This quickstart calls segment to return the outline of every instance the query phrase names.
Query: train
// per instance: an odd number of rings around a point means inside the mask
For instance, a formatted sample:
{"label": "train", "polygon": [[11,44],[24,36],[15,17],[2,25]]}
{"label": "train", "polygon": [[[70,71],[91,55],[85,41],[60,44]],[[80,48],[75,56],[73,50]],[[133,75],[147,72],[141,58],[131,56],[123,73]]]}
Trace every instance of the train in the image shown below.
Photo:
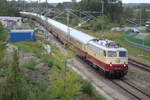
{"label": "train", "polygon": [[128,51],[117,43],[111,40],[106,39],[102,38],[96,38],[92,36],[73,28],[59,22],[50,18],[35,13],[27,12],[20,12],[21,15],[25,17],[28,17],[39,22],[39,23],[43,25],[58,39],[65,44],[68,44],[73,46],[77,52],[78,56],[79,56],[84,60],[88,62],[88,64],[92,65],[97,70],[103,72],[105,76],[114,76],[118,78],[122,78],[123,77],[127,74],[128,70]]}

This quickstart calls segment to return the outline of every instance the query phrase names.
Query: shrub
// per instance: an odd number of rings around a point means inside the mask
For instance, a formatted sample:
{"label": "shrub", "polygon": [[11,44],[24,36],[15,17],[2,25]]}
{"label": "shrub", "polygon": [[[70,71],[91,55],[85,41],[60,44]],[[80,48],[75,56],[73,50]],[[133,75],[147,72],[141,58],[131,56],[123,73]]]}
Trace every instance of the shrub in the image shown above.
{"label": "shrub", "polygon": [[83,81],[82,90],[82,92],[91,96],[95,95],[93,93],[93,87],[90,82],[91,81],[85,81],[87,80]]}
{"label": "shrub", "polygon": [[80,21],[76,18],[74,18],[73,20],[72,18],[71,24],[75,26],[77,26],[79,22]]}
{"label": "shrub", "polygon": [[4,42],[0,42],[0,59],[2,59],[2,58],[5,54],[5,52],[6,46]]}
{"label": "shrub", "polygon": [[2,24],[0,22],[0,41],[7,41],[8,39],[8,33],[4,28]]}
{"label": "shrub", "polygon": [[53,67],[54,63],[55,62],[51,59],[47,58],[48,59],[43,59],[43,63],[44,61],[48,66],[49,68]]}
{"label": "shrub", "polygon": [[97,92],[92,85],[90,81],[84,80],[82,85],[82,89],[81,87],[83,93],[87,94],[92,97],[94,97],[94,100],[105,100],[105,98],[97,93]]}
{"label": "shrub", "polygon": [[2,75],[2,77],[6,75],[8,72],[8,63],[4,62],[5,61],[0,61],[0,78]]}

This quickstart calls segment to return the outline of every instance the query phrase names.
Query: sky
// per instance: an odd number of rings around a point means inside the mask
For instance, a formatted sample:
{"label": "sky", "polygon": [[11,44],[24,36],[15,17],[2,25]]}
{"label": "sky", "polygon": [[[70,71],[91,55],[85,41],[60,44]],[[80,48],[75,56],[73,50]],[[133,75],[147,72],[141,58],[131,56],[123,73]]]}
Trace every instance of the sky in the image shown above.
{"label": "sky", "polygon": [[[122,0],[123,3],[150,3],[150,0]],[[61,2],[72,1],[70,0],[46,0],[50,3],[56,3]],[[25,0],[28,1],[38,1],[36,0]],[[39,0],[42,1],[47,1],[45,0]],[[78,0],[76,1],[80,1],[82,0]]]}

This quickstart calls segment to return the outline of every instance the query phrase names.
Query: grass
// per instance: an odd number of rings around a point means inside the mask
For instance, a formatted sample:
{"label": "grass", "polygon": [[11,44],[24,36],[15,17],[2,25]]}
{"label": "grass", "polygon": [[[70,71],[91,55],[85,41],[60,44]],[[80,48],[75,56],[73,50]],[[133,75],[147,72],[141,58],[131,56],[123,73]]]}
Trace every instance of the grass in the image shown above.
{"label": "grass", "polygon": [[36,57],[40,58],[42,55],[42,51],[43,53],[44,49],[40,43],[36,42],[17,42],[12,44],[16,45],[19,49],[20,49],[26,52],[32,52]]}
{"label": "grass", "polygon": [[144,33],[150,33],[150,30],[142,30],[139,32]]}
{"label": "grass", "polygon": [[0,58],[1,60],[3,56],[4,58],[6,46],[6,43],[2,42],[0,42]]}
{"label": "grass", "polygon": [[106,100],[103,96],[99,95],[95,89],[92,85],[90,81],[84,80],[83,83],[82,88],[82,92],[89,95],[90,96],[96,98],[93,100]]}
{"label": "grass", "polygon": [[24,67],[31,70],[34,70],[36,65],[37,65],[37,62],[33,61],[30,61],[22,65]]}
{"label": "grass", "polygon": [[[136,80],[138,80],[142,82],[140,83],[144,82],[143,83],[147,82],[145,83],[150,83],[150,77],[149,79],[150,75],[148,74],[146,74],[142,72],[137,72],[139,73],[132,71],[134,72],[130,71],[129,74],[130,76]],[[149,88],[150,88],[149,85],[150,87],[150,85],[147,84],[146,87]]]}
{"label": "grass", "polygon": [[8,63],[4,62],[5,61],[0,61],[0,77],[4,77],[8,72]]}
{"label": "grass", "polygon": [[146,36],[145,40],[150,41],[150,35],[149,35],[147,36]]}

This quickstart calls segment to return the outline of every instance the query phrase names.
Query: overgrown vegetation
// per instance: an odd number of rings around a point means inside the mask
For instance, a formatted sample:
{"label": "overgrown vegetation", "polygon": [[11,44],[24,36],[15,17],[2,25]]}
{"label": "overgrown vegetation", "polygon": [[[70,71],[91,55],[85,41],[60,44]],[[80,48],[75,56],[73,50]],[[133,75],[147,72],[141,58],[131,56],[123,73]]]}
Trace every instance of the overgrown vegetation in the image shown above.
{"label": "overgrown vegetation", "polygon": [[[52,100],[60,99],[61,100],[69,100],[76,97],[75,96],[83,95],[81,94],[84,93],[90,96],[90,98],[94,98],[92,99],[95,100],[95,96],[97,96],[98,98],[99,95],[94,92],[93,90],[91,91],[93,95],[91,95],[87,93],[82,91],[83,90],[82,88],[86,89],[85,88],[87,87],[84,87],[85,83],[85,82],[83,83],[81,78],[74,72],[70,70],[67,66],[71,62],[67,61],[75,55],[73,51],[68,50],[69,54],[68,52],[66,56],[64,51],[52,44],[49,45],[51,45],[52,53],[50,54],[43,54],[41,53],[45,51],[44,50],[41,43],[39,42],[22,42],[20,43],[12,43],[20,48],[19,49],[19,50],[23,50],[25,52],[32,52],[34,55],[35,56],[39,58],[41,63],[45,63],[50,68],[51,72],[51,73],[49,76],[49,81],[50,79],[49,85],[51,88],[49,89],[45,86],[44,85],[45,89],[46,92],[41,93],[37,98],[44,98],[43,95],[46,95],[45,99],[46,98],[52,98]],[[27,63],[23,66],[26,68],[28,68],[34,71],[35,66],[33,62],[32,61]],[[33,88],[33,92],[36,91],[36,86],[34,89],[31,83],[31,87]],[[34,96],[38,94],[39,93],[33,93]],[[44,44],[49,44],[49,43],[45,41]],[[101,99],[103,100],[105,99],[103,97],[99,96],[104,99]],[[48,97],[48,93],[50,94]],[[36,84],[38,84],[37,82]],[[96,100],[98,100],[97,98]]]}
{"label": "overgrown vegetation", "polygon": [[5,56],[6,52],[5,53],[6,47],[6,42],[8,39],[8,33],[4,28],[0,22],[0,77],[3,76],[5,76],[6,72],[7,74],[8,63],[3,61],[2,58]]}
{"label": "overgrown vegetation", "polygon": [[92,85],[90,81],[88,80],[84,80],[83,83],[82,88],[82,92],[91,96],[94,97],[95,100],[105,100],[105,98],[99,95],[95,89]]}
{"label": "overgrown vegetation", "polygon": [[55,98],[59,98],[61,100],[69,100],[75,96],[75,95],[79,95],[80,94],[81,86],[82,85],[80,81],[81,81],[80,77],[74,72],[70,71],[69,69],[62,66],[61,67],[53,69],[53,73],[54,74],[50,75],[50,81],[51,81],[50,83],[52,87],[51,90],[52,94],[53,94],[57,97]]}
{"label": "overgrown vegetation", "polygon": [[37,65],[37,62],[33,61],[30,61],[28,62],[24,64],[23,63],[23,67],[27,68],[31,70],[34,70],[36,65]]}
{"label": "overgrown vegetation", "polygon": [[1,23],[0,24],[0,42],[4,42],[8,41],[8,35],[9,35],[8,31],[6,31]]}
{"label": "overgrown vegetation", "polygon": [[14,16],[18,15],[18,11],[15,6],[17,4],[12,3],[15,1],[13,0],[11,2],[7,0],[0,0],[0,16]]}
{"label": "overgrown vegetation", "polygon": [[113,21],[116,22],[114,21],[118,21],[119,23],[120,17],[122,14],[123,7],[122,6],[122,2],[120,1],[117,2],[117,0],[114,0],[112,1],[117,3],[109,3],[108,0],[102,0],[104,1],[98,0],[81,0],[81,2],[77,3],[77,6],[76,4],[75,9],[83,11],[87,11],[100,12],[98,13],[91,13],[95,16],[99,16],[100,14],[101,11],[102,13],[102,5],[104,6],[103,9],[103,14],[107,16]]}
{"label": "overgrown vegetation", "polygon": [[27,98],[27,92],[25,84],[23,78],[21,74],[21,71],[19,67],[18,56],[17,51],[15,51],[15,54],[14,52],[13,57],[14,61],[10,63],[12,64],[9,65],[9,70],[10,70],[8,74],[6,74],[6,80],[0,87],[0,99],[3,100],[26,100]]}

